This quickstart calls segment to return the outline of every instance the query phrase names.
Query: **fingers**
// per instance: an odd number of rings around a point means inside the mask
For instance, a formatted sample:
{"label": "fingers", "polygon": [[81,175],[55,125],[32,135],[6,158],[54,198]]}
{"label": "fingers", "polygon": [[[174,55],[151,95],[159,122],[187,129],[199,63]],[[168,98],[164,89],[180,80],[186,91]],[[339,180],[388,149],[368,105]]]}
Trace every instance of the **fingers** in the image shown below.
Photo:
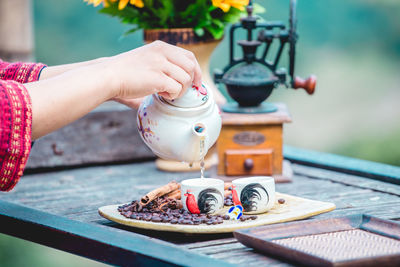
{"label": "fingers", "polygon": [[192,78],[192,83],[196,86],[201,86],[201,82],[202,78],[201,70],[197,60],[193,53],[189,51],[179,47],[171,45],[167,45],[166,49],[163,49],[164,54],[170,62],[177,65],[187,72]]}
{"label": "fingers", "polygon": [[187,88],[190,88],[192,85],[192,78],[187,72],[177,65],[174,64],[168,61],[165,65],[164,68],[164,73],[168,76],[176,81],[182,85],[182,89],[179,93],[178,98],[184,94]]}
{"label": "fingers", "polygon": [[193,84],[198,87],[201,87],[202,83],[202,74],[199,63],[198,62],[196,58],[192,52],[191,52],[186,56],[188,56],[190,60],[194,61],[195,65],[194,64],[194,69]]}
{"label": "fingers", "polygon": [[173,78],[172,78],[166,74],[163,74],[163,76],[160,80],[160,84],[158,93],[165,98],[170,100],[178,98],[180,94],[183,89],[182,84],[178,82]]}

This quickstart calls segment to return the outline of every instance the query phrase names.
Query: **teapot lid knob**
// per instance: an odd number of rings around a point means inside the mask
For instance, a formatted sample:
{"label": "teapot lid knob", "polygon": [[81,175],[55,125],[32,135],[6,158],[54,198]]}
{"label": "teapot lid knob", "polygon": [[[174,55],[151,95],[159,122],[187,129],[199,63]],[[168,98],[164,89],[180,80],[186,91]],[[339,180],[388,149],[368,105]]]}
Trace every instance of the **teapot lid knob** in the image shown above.
{"label": "teapot lid knob", "polygon": [[210,91],[207,86],[206,86],[203,82],[201,87],[193,86],[187,89],[185,93],[179,98],[171,100],[167,99],[164,99],[164,101],[172,105],[177,107],[186,108],[197,107],[203,105],[208,100]]}

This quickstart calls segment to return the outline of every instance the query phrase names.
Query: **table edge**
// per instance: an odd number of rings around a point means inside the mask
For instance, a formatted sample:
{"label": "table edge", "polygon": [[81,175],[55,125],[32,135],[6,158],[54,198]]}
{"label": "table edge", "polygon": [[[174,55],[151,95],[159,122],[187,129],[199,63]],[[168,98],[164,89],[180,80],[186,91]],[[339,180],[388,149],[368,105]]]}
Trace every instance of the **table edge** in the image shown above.
{"label": "table edge", "polygon": [[153,239],[131,232],[127,232],[119,229],[88,223],[81,222],[45,212],[18,204],[2,200],[0,200],[0,221],[2,225],[0,232],[9,235],[13,236],[58,249],[105,263],[118,265],[135,264],[141,265],[154,264],[163,264],[169,266],[235,266],[226,262],[193,252],[183,248],[158,239]]}

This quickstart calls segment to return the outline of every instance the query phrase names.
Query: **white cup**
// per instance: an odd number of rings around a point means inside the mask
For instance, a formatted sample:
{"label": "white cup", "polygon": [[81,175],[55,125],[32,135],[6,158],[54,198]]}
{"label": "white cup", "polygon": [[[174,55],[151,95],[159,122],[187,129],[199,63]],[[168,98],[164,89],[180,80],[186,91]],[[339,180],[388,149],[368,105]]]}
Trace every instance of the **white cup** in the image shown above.
{"label": "white cup", "polygon": [[221,179],[207,178],[195,178],[181,181],[181,198],[183,205],[184,209],[191,211],[187,206],[188,198],[195,199],[197,206],[201,213],[206,213],[211,214],[216,212],[223,208],[224,202],[224,183]]}
{"label": "white cup", "polygon": [[244,213],[249,214],[258,214],[263,213],[267,211],[273,207],[275,200],[275,185],[274,178],[269,176],[256,176],[254,177],[242,178],[233,180],[232,182],[233,186],[237,193],[243,208]]}

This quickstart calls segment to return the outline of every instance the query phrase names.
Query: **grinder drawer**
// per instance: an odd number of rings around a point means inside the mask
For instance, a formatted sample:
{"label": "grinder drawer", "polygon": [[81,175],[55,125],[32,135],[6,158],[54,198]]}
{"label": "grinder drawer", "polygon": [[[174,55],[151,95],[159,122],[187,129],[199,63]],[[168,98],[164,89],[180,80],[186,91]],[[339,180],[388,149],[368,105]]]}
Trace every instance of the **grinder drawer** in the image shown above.
{"label": "grinder drawer", "polygon": [[271,149],[233,149],[229,149],[225,151],[225,175],[273,175],[273,150]]}

